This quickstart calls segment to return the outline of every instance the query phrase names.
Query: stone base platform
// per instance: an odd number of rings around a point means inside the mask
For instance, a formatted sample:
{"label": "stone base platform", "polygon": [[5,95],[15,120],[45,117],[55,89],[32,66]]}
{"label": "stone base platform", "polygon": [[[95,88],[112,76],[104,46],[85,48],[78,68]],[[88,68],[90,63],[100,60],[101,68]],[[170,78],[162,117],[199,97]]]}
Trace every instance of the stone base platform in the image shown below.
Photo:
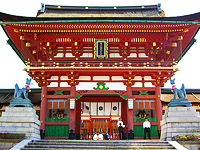
{"label": "stone base platform", "polygon": [[196,112],[196,108],[192,107],[168,107],[165,113],[165,115],[163,115],[163,120],[161,120],[161,141],[171,141],[173,136],[180,135],[196,134],[200,134],[200,117],[198,113]]}
{"label": "stone base platform", "polygon": [[31,107],[6,107],[5,112],[2,113],[2,117],[0,117],[0,133],[6,133],[25,134],[27,140],[28,139],[40,139],[40,121],[38,120],[38,116],[36,115],[36,111]]}
{"label": "stone base platform", "polygon": [[187,101],[189,100],[184,98],[181,98],[177,99],[171,99],[169,105],[168,103],[168,107],[178,107],[176,106],[181,107],[192,107],[192,106],[191,102]]}
{"label": "stone base platform", "polygon": [[29,99],[28,99],[16,98],[18,99],[13,99],[12,103],[11,101],[9,107],[33,107],[33,105]]}

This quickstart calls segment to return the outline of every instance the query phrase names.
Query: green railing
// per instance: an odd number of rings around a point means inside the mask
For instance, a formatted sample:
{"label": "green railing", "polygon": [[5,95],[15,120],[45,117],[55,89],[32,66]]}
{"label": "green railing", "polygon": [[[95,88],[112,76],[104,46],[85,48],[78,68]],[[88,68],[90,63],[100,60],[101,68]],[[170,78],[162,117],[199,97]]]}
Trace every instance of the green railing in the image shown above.
{"label": "green railing", "polygon": [[[144,122],[145,120],[145,118],[134,118],[134,122]],[[151,122],[157,122],[157,118],[148,118],[148,121]]]}
{"label": "green railing", "polygon": [[46,122],[69,122],[69,118],[46,118]]}
{"label": "green railing", "polygon": [[48,137],[69,137],[69,125],[46,125],[45,128],[45,136]]}

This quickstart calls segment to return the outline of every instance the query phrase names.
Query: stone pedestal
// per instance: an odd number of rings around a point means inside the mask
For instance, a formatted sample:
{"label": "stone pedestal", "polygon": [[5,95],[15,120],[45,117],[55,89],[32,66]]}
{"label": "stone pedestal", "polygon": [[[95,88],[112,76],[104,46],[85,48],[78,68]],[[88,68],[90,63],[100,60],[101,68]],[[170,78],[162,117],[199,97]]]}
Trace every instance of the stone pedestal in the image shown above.
{"label": "stone pedestal", "polygon": [[12,133],[25,134],[27,140],[28,139],[40,139],[40,121],[38,120],[38,116],[36,115],[36,111],[31,107],[6,107],[5,112],[2,113],[2,117],[0,117],[0,133]]}
{"label": "stone pedestal", "polygon": [[12,103],[11,101],[9,107],[33,107],[33,105],[29,99],[15,98],[17,99],[13,99]]}
{"label": "stone pedestal", "polygon": [[171,141],[173,136],[178,135],[198,134],[200,134],[200,117],[198,113],[196,112],[196,108],[192,107],[168,107],[165,113],[165,115],[163,115],[163,121],[162,119],[160,123],[161,125],[161,140],[164,141]]}
{"label": "stone pedestal", "polygon": [[178,107],[176,106],[181,107],[192,107],[192,106],[191,102],[187,101],[189,100],[185,98],[181,98],[177,99],[171,99],[169,105],[168,103],[168,107]]}

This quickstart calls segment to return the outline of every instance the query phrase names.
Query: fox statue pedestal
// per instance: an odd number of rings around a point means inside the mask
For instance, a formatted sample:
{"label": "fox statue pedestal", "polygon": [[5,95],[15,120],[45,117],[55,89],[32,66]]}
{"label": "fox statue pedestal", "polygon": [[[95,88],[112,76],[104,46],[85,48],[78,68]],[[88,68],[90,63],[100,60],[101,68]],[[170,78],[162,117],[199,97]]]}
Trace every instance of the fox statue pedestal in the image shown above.
{"label": "fox statue pedestal", "polygon": [[163,141],[171,141],[173,136],[180,135],[185,135],[192,134],[192,135],[196,134],[200,134],[200,118],[198,112],[196,112],[196,108],[192,107],[168,107],[166,111],[165,110],[165,115],[163,115],[163,121],[162,119],[160,123],[161,127],[161,136],[160,140]]}
{"label": "fox statue pedestal", "polygon": [[0,133],[10,133],[21,134],[25,134],[26,139],[40,139],[40,122],[38,119],[38,117],[35,110],[33,109],[33,105],[29,99],[28,98],[28,94],[30,90],[30,85],[31,81],[32,80],[27,78],[25,87],[21,89],[19,88],[18,84],[15,84],[15,87],[14,98],[12,102],[11,101],[9,107],[6,107],[5,112],[2,113],[2,117],[0,117]]}
{"label": "fox statue pedestal", "polygon": [[36,115],[36,111],[31,107],[6,107],[5,112],[2,112],[2,117],[0,117],[0,133],[6,133],[25,134],[26,139],[40,139],[40,121],[38,120],[38,116]]}

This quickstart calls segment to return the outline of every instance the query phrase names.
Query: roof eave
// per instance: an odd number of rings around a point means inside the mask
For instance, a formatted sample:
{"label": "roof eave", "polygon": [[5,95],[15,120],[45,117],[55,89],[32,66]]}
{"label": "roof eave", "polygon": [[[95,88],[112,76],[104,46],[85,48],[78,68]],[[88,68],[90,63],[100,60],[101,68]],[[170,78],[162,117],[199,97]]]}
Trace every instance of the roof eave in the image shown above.
{"label": "roof eave", "polygon": [[200,28],[200,27],[199,27],[191,40],[185,48],[182,53],[182,54],[179,55],[177,59],[177,62],[179,62],[182,58],[188,51],[196,41],[195,37],[198,32]]}

